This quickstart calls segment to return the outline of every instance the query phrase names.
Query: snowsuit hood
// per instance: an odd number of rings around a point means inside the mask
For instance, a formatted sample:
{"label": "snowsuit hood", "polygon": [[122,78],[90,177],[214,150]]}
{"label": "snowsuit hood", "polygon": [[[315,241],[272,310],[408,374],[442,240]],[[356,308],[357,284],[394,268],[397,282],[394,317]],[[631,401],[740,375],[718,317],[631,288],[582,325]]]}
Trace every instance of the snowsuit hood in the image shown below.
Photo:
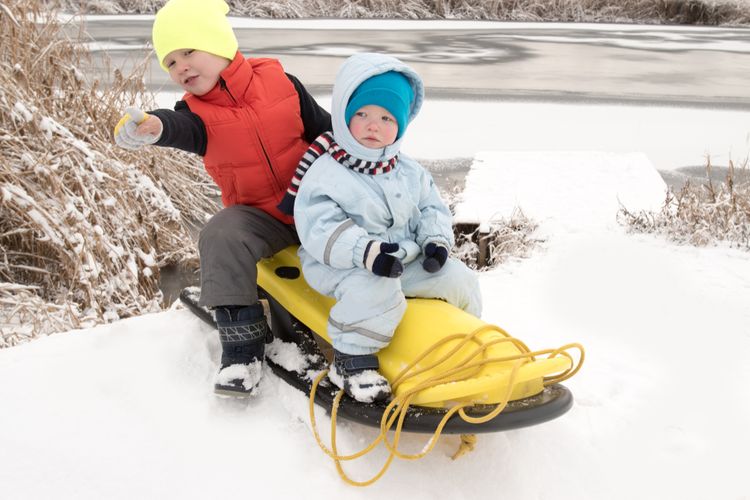
{"label": "snowsuit hood", "polygon": [[399,152],[404,135],[392,144],[384,148],[374,149],[359,144],[350,133],[345,117],[346,108],[352,94],[360,84],[369,78],[390,71],[396,71],[404,75],[411,84],[414,96],[408,116],[409,123],[417,116],[424,99],[424,86],[421,78],[412,68],[395,58],[384,54],[368,53],[360,53],[350,57],[343,63],[336,76],[332,99],[331,109],[333,132],[337,143],[350,154],[358,158],[368,161],[381,161],[389,159]]}

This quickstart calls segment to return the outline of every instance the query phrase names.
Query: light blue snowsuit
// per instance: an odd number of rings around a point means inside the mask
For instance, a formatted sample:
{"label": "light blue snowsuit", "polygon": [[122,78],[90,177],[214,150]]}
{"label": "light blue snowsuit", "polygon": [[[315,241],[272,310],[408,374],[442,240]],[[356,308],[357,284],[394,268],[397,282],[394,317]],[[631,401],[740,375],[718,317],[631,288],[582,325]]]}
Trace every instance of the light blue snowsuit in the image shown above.
{"label": "light blue snowsuit", "polygon": [[[373,175],[353,171],[326,154],[317,159],[304,176],[298,191],[294,213],[297,229],[302,246],[299,252],[305,278],[314,289],[337,300],[329,315],[328,332],[336,350],[349,354],[373,354],[388,344],[406,309],[405,297],[441,298],[477,316],[481,315],[481,297],[476,275],[461,262],[451,257],[437,273],[429,273],[422,268],[424,246],[433,241],[450,249],[454,243],[450,212],[441,199],[430,174],[414,160],[400,152],[397,165],[389,173]],[[372,149],[359,144],[352,136],[345,121],[345,108],[353,91],[365,80],[375,75],[393,70],[403,73],[411,81],[415,97],[409,117],[410,122],[420,109],[424,96],[422,79],[410,68],[395,58],[380,54],[358,54],[348,59],[339,70],[333,90],[332,107],[333,132],[337,143],[351,155],[369,161],[384,161],[398,154],[402,138],[384,149]],[[400,278],[379,277],[363,267],[363,257],[366,245],[371,239],[398,243],[401,249],[395,255],[401,258],[405,269]]]}

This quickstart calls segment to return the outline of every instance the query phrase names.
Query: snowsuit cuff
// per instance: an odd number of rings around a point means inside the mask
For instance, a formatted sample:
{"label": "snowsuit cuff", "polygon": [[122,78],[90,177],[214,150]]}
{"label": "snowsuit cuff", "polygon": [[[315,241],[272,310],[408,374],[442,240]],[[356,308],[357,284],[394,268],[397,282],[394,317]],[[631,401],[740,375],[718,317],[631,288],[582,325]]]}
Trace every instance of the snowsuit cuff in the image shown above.
{"label": "snowsuit cuff", "polygon": [[447,239],[438,237],[429,237],[423,241],[421,249],[423,253],[427,245],[431,243],[445,247],[450,252],[451,248],[451,244]]}
{"label": "snowsuit cuff", "polygon": [[416,259],[420,254],[421,250],[418,244],[412,240],[403,240],[398,242],[400,249],[396,252],[391,254],[400,259],[404,265]]}
{"label": "snowsuit cuff", "polygon": [[368,244],[373,238],[369,237],[369,235],[365,235],[367,236],[360,237],[355,244],[353,250],[353,262],[354,266],[361,268],[365,268],[364,259],[364,255]]}

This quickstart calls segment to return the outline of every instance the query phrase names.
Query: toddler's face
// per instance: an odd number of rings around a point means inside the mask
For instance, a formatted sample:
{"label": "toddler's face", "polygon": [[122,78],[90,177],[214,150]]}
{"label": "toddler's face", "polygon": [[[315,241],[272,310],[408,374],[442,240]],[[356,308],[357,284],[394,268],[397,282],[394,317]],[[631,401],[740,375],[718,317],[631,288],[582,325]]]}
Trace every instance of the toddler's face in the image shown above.
{"label": "toddler's face", "polygon": [[383,107],[375,105],[366,105],[356,111],[352,117],[349,124],[349,129],[352,135],[360,144],[369,148],[378,149],[386,147],[394,142],[398,133],[398,123],[393,115]]}
{"label": "toddler's face", "polygon": [[192,49],[179,49],[169,53],[164,59],[164,64],[167,68],[171,79],[186,91],[197,96],[202,96],[211,90],[218,81],[220,74],[230,63],[228,59],[203,51]]}

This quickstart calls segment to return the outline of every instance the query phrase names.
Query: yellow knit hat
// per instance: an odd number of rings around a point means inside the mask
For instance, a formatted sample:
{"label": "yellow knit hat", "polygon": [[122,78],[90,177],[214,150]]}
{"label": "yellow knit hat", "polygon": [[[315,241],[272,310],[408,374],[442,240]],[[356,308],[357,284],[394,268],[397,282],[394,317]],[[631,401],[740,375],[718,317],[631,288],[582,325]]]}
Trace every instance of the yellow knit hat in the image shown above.
{"label": "yellow knit hat", "polygon": [[230,9],[224,0],[169,0],[156,14],[152,30],[152,38],[158,61],[164,70],[169,71],[164,65],[164,58],[171,52],[178,49],[196,49],[233,60],[238,48],[238,42],[226,15]]}

